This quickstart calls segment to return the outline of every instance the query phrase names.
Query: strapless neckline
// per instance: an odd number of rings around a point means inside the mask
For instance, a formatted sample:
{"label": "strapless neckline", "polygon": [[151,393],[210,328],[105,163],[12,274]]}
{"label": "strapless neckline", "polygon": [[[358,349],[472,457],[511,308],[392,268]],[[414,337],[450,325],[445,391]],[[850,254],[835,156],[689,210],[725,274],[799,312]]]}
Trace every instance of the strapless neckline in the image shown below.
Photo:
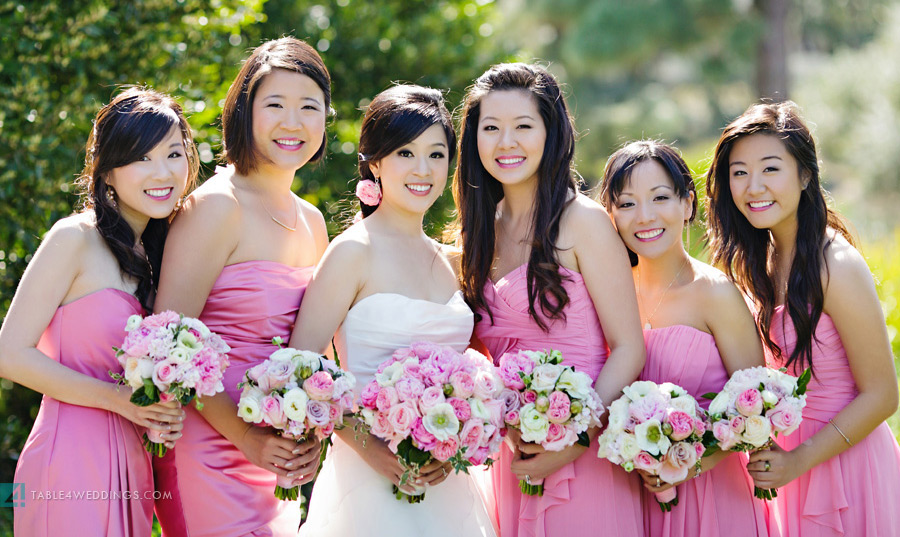
{"label": "strapless neckline", "polygon": [[111,291],[120,296],[126,299],[141,310],[143,310],[143,307],[138,299],[132,294],[126,291],[112,287],[106,287],[91,292],[59,306],[59,308],[64,308],[88,299],[95,298],[101,295],[105,292]]}
{"label": "strapless neckline", "polygon": [[410,297],[399,293],[387,292],[374,293],[361,299],[348,310],[348,315],[365,303],[372,302],[376,299],[394,298],[398,298],[415,303],[420,303],[426,306],[448,307],[452,307],[453,303],[460,301],[465,304],[461,290],[457,290],[446,302],[442,303],[429,300]]}
{"label": "strapless neckline", "polygon": [[[526,262],[514,268],[501,277],[496,282],[489,277],[488,281],[494,288],[500,288],[502,283],[512,280],[517,275],[522,272],[522,270],[527,268],[529,262]],[[569,275],[583,280],[582,274],[559,264],[559,271],[567,273]]]}
{"label": "strapless neckline", "polygon": [[300,271],[311,270],[315,268],[315,265],[295,267],[278,261],[266,260],[247,260],[223,266],[222,272],[239,268],[246,265],[257,264],[267,264],[288,270],[295,271]]}

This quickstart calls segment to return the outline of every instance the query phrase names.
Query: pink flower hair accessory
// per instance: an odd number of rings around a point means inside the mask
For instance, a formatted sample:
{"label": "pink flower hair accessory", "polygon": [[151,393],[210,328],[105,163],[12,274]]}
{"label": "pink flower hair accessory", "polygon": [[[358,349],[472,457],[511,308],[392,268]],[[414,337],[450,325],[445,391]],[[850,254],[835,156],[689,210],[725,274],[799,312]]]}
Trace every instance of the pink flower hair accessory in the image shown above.
{"label": "pink flower hair accessory", "polygon": [[369,179],[359,180],[357,184],[355,193],[361,202],[369,206],[376,206],[380,204],[382,197],[380,185],[374,181]]}

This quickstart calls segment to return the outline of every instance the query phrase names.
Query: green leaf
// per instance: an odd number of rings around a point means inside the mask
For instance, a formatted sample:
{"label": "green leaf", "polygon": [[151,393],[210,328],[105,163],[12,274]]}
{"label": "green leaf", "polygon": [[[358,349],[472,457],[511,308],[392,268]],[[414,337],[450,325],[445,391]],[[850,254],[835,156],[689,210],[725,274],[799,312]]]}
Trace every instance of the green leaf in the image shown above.
{"label": "green leaf", "polygon": [[700,396],[703,398],[708,399],[713,400],[718,394],[717,392],[709,392]]}
{"label": "green leaf", "polygon": [[806,368],[802,374],[798,378],[797,387],[796,391],[797,395],[803,395],[806,391],[808,384],[811,379],[811,368]]}
{"label": "green leaf", "polygon": [[577,443],[582,446],[589,447],[590,447],[590,439],[589,435],[585,432],[582,432],[578,434],[578,436]]}
{"label": "green leaf", "polygon": [[138,406],[148,406],[157,402],[146,394],[146,391],[144,385],[135,391],[131,396],[130,401],[134,404]]}

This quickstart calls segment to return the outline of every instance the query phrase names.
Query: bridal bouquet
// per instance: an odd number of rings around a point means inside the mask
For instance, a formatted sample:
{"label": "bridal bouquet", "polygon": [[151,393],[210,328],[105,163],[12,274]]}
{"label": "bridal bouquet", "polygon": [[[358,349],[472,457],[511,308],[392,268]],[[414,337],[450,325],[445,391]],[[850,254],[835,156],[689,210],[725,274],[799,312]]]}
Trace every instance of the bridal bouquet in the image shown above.
{"label": "bridal bouquet", "polygon": [[[466,472],[469,466],[491,463],[490,455],[498,451],[503,436],[502,409],[503,403],[497,398],[503,386],[493,366],[486,357],[472,350],[460,353],[451,348],[420,342],[394,352],[391,358],[379,365],[375,378],[362,389],[360,417],[362,426],[371,434],[386,441],[405,469],[400,482],[402,486],[431,460],[450,461],[455,470]],[[395,485],[393,489],[397,499],[417,503],[424,499],[424,488],[411,495],[405,494]]]}
{"label": "bridal bouquet", "polygon": [[[264,361],[248,369],[238,387],[243,389],[238,404],[238,414],[246,422],[271,426],[278,430],[281,436],[302,442],[314,436],[322,441],[331,434],[336,426],[342,426],[344,414],[354,409],[354,389],[356,380],[352,373],[342,370],[332,361],[317,353],[289,348],[279,348]],[[274,496],[281,500],[298,500],[300,487],[290,487],[291,479],[278,475]],[[281,338],[275,338],[272,342],[280,347]]]}
{"label": "bridal bouquet", "polygon": [[[128,318],[125,330],[127,334],[121,348],[114,347],[119,362],[124,369],[123,373],[109,373],[119,383],[128,384],[133,390],[131,402],[140,406],[177,400],[184,406],[196,396],[211,396],[224,390],[222,380],[228,361],[229,346],[217,335],[213,333],[198,319],[182,316],[170,310],[145,317],[133,315]],[[168,451],[160,437],[162,433],[151,429],[144,436],[144,446],[150,453],[161,457]],[[197,400],[197,407],[202,409],[202,404]]]}
{"label": "bridal bouquet", "polygon": [[[623,395],[609,406],[609,422],[599,441],[598,456],[621,466],[628,472],[637,469],[656,475],[661,481],[671,484],[678,483],[686,479],[690,468],[698,464],[705,451],[702,440],[707,427],[703,411],[695,399],[679,386],[671,383],[658,384],[648,381],[637,381],[623,389]],[[658,505],[666,513],[678,504],[677,491],[674,487],[656,494]]]}
{"label": "bridal bouquet", "polygon": [[[703,396],[712,399],[709,408],[711,431],[704,440],[708,448],[735,451],[753,451],[767,448],[770,444],[772,435],[789,434],[798,428],[802,418],[802,411],[806,404],[806,390],[811,374],[808,368],[798,378],[783,371],[760,366],[736,371],[718,394],[712,393]],[[758,498],[769,500],[777,496],[777,490],[755,488],[755,493]]]}
{"label": "bridal bouquet", "polygon": [[[591,378],[585,373],[576,371],[570,366],[562,365],[562,355],[559,351],[521,351],[503,354],[499,361],[499,374],[504,384],[501,400],[504,404],[504,423],[519,430],[523,441],[540,444],[547,451],[559,451],[578,442],[585,446],[590,444],[586,431],[597,423],[603,411],[603,405],[594,389]],[[527,479],[520,481],[520,489],[528,495],[543,495],[543,482]]]}

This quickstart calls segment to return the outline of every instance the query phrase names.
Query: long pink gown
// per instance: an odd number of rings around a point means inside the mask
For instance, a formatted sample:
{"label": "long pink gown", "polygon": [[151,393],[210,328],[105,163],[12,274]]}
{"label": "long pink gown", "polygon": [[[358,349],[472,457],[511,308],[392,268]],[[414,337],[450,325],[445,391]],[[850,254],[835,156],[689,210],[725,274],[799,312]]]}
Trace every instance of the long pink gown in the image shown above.
{"label": "long pink gown", "polygon": [[[778,489],[770,522],[779,526],[784,537],[863,536],[900,536],[900,448],[887,424],[882,422],[867,436],[842,453],[820,464],[790,483]],[[786,450],[794,449],[824,427],[831,427],[828,421],[857,396],[858,392],[841,339],[830,316],[823,313],[816,328],[812,351],[814,374],[807,388],[807,402],[799,428],[793,434],[777,437],[777,443]],[[770,334],[786,357],[795,346],[796,337],[790,316],[780,307],[775,310]],[[785,358],[778,360],[770,356],[771,366],[782,367]]]}
{"label": "long pink gown", "polygon": [[[216,431],[191,405],[186,416],[183,436],[164,458],[154,461],[155,479],[163,498],[156,500],[156,513],[166,537],[296,536],[300,521],[299,503],[278,501],[273,495],[277,476],[249,462],[241,451]],[[212,288],[200,318],[210,330],[220,335],[232,349],[229,353],[230,363],[223,382],[227,393],[236,403],[241,393],[237,386],[249,368],[265,359],[277,349],[270,341],[276,336],[289,339],[300,303],[312,273],[312,267],[297,268],[270,261],[248,261],[225,267]]]}
{"label": "long pink gown", "polygon": [[[545,480],[543,496],[532,496],[521,494],[517,476],[510,471],[512,451],[504,444],[498,461],[492,466],[490,480],[502,536],[572,537],[604,534],[625,537],[644,535],[638,475],[629,474],[598,456],[596,439],[579,459],[564,466]],[[495,360],[509,351],[555,349],[562,352],[564,362],[596,379],[604,364],[609,352],[594,305],[580,274],[561,267],[564,278],[563,284],[569,296],[569,303],[565,308],[566,320],[548,320],[549,332],[543,332],[530,316],[528,310],[526,266],[522,264],[495,284],[489,281],[485,287],[485,297],[493,314],[493,324],[485,311],[475,328],[476,335],[486,346]]]}
{"label": "long pink gown", "polygon": [[[768,536],[766,524],[767,509],[762,501],[754,498],[752,481],[746,471],[747,455],[735,453],[722,460],[711,470],[676,487],[678,503],[671,512],[665,513],[660,509],[653,494],[643,487],[644,519],[646,535],[654,537],[719,537]],[[648,357],[640,379],[658,383],[671,382],[682,387],[695,397],[703,408],[708,408],[710,400],[700,397],[706,393],[720,391],[729,377],[712,335],[684,324],[643,331]]]}
{"label": "long pink gown", "polygon": [[[20,455],[14,480],[25,485],[24,506],[14,508],[14,535],[30,536],[85,535],[138,537],[151,535],[153,504],[153,480],[149,454],[142,447],[143,429],[117,414],[100,409],[65,404],[45,395],[33,428]],[[58,308],[36,347],[46,355],[77,372],[111,383],[109,371],[122,371],[111,347],[121,345],[126,334],[124,330],[128,316],[144,312],[134,295],[112,288],[105,288],[87,295]]]}

